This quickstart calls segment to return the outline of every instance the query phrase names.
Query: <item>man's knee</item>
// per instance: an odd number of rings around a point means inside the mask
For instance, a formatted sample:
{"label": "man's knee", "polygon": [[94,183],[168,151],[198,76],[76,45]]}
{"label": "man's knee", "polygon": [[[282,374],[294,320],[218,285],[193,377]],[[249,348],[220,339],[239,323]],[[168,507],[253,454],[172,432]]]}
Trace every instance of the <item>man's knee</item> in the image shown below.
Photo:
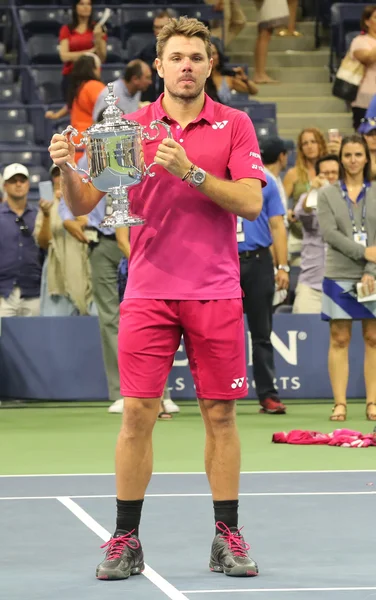
{"label": "man's knee", "polygon": [[120,433],[128,438],[133,438],[148,435],[152,432],[158,414],[160,399],[125,398],[122,424]]}
{"label": "man's knee", "polygon": [[236,405],[235,401],[200,400],[200,403],[206,424],[214,431],[228,428],[234,426],[236,417]]}

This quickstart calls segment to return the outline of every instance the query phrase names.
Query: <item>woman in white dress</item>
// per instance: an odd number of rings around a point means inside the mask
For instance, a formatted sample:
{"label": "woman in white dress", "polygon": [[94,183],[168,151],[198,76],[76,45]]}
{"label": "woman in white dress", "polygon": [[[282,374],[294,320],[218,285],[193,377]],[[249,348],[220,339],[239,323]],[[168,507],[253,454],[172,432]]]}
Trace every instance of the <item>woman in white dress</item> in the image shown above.
{"label": "woman in white dress", "polygon": [[254,0],[256,6],[258,11],[257,21],[258,29],[258,35],[256,41],[254,56],[254,74],[253,81],[257,84],[277,83],[266,72],[266,66],[268,49],[271,37],[274,29],[286,27],[289,21],[289,9],[287,0]]}

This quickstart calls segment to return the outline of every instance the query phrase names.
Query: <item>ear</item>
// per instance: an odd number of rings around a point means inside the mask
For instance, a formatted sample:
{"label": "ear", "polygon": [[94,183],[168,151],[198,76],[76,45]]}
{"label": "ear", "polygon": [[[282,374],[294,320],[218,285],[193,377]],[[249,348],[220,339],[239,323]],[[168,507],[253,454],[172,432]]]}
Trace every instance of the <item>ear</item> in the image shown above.
{"label": "ear", "polygon": [[209,61],[209,69],[208,73],[207,78],[209,78],[212,72],[213,61],[212,57]]}
{"label": "ear", "polygon": [[158,58],[156,58],[155,61],[155,65],[159,76],[162,78],[164,77],[163,69],[162,65],[162,61]]}

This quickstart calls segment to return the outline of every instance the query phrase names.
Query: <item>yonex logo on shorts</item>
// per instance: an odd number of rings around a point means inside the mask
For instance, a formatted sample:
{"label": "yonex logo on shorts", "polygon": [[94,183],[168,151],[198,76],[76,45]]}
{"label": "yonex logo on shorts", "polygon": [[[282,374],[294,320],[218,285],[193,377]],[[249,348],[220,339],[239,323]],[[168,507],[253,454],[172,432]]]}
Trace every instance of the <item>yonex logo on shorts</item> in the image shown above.
{"label": "yonex logo on shorts", "polygon": [[245,378],[244,377],[242,378],[234,379],[233,383],[231,384],[231,388],[234,389],[238,388],[237,387],[241,388],[243,386]]}
{"label": "yonex logo on shorts", "polygon": [[222,129],[227,125],[228,121],[224,121],[220,122],[214,122],[216,123],[212,125],[212,127],[214,130],[218,129]]}

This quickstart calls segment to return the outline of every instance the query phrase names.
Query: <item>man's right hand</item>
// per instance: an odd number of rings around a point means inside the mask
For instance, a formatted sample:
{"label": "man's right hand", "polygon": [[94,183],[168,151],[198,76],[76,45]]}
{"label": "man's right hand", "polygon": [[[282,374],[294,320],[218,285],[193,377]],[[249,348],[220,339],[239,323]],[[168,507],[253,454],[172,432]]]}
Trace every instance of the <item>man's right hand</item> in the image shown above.
{"label": "man's right hand", "polygon": [[52,162],[63,169],[67,162],[69,162],[74,165],[75,163],[75,148],[72,143],[68,141],[66,137],[60,134],[54,134],[51,140],[50,146],[48,148]]}
{"label": "man's right hand", "polygon": [[84,233],[83,228],[85,227],[86,223],[82,221],[74,220],[65,220],[63,223],[64,228],[75,238],[82,243],[88,244],[89,242]]}

